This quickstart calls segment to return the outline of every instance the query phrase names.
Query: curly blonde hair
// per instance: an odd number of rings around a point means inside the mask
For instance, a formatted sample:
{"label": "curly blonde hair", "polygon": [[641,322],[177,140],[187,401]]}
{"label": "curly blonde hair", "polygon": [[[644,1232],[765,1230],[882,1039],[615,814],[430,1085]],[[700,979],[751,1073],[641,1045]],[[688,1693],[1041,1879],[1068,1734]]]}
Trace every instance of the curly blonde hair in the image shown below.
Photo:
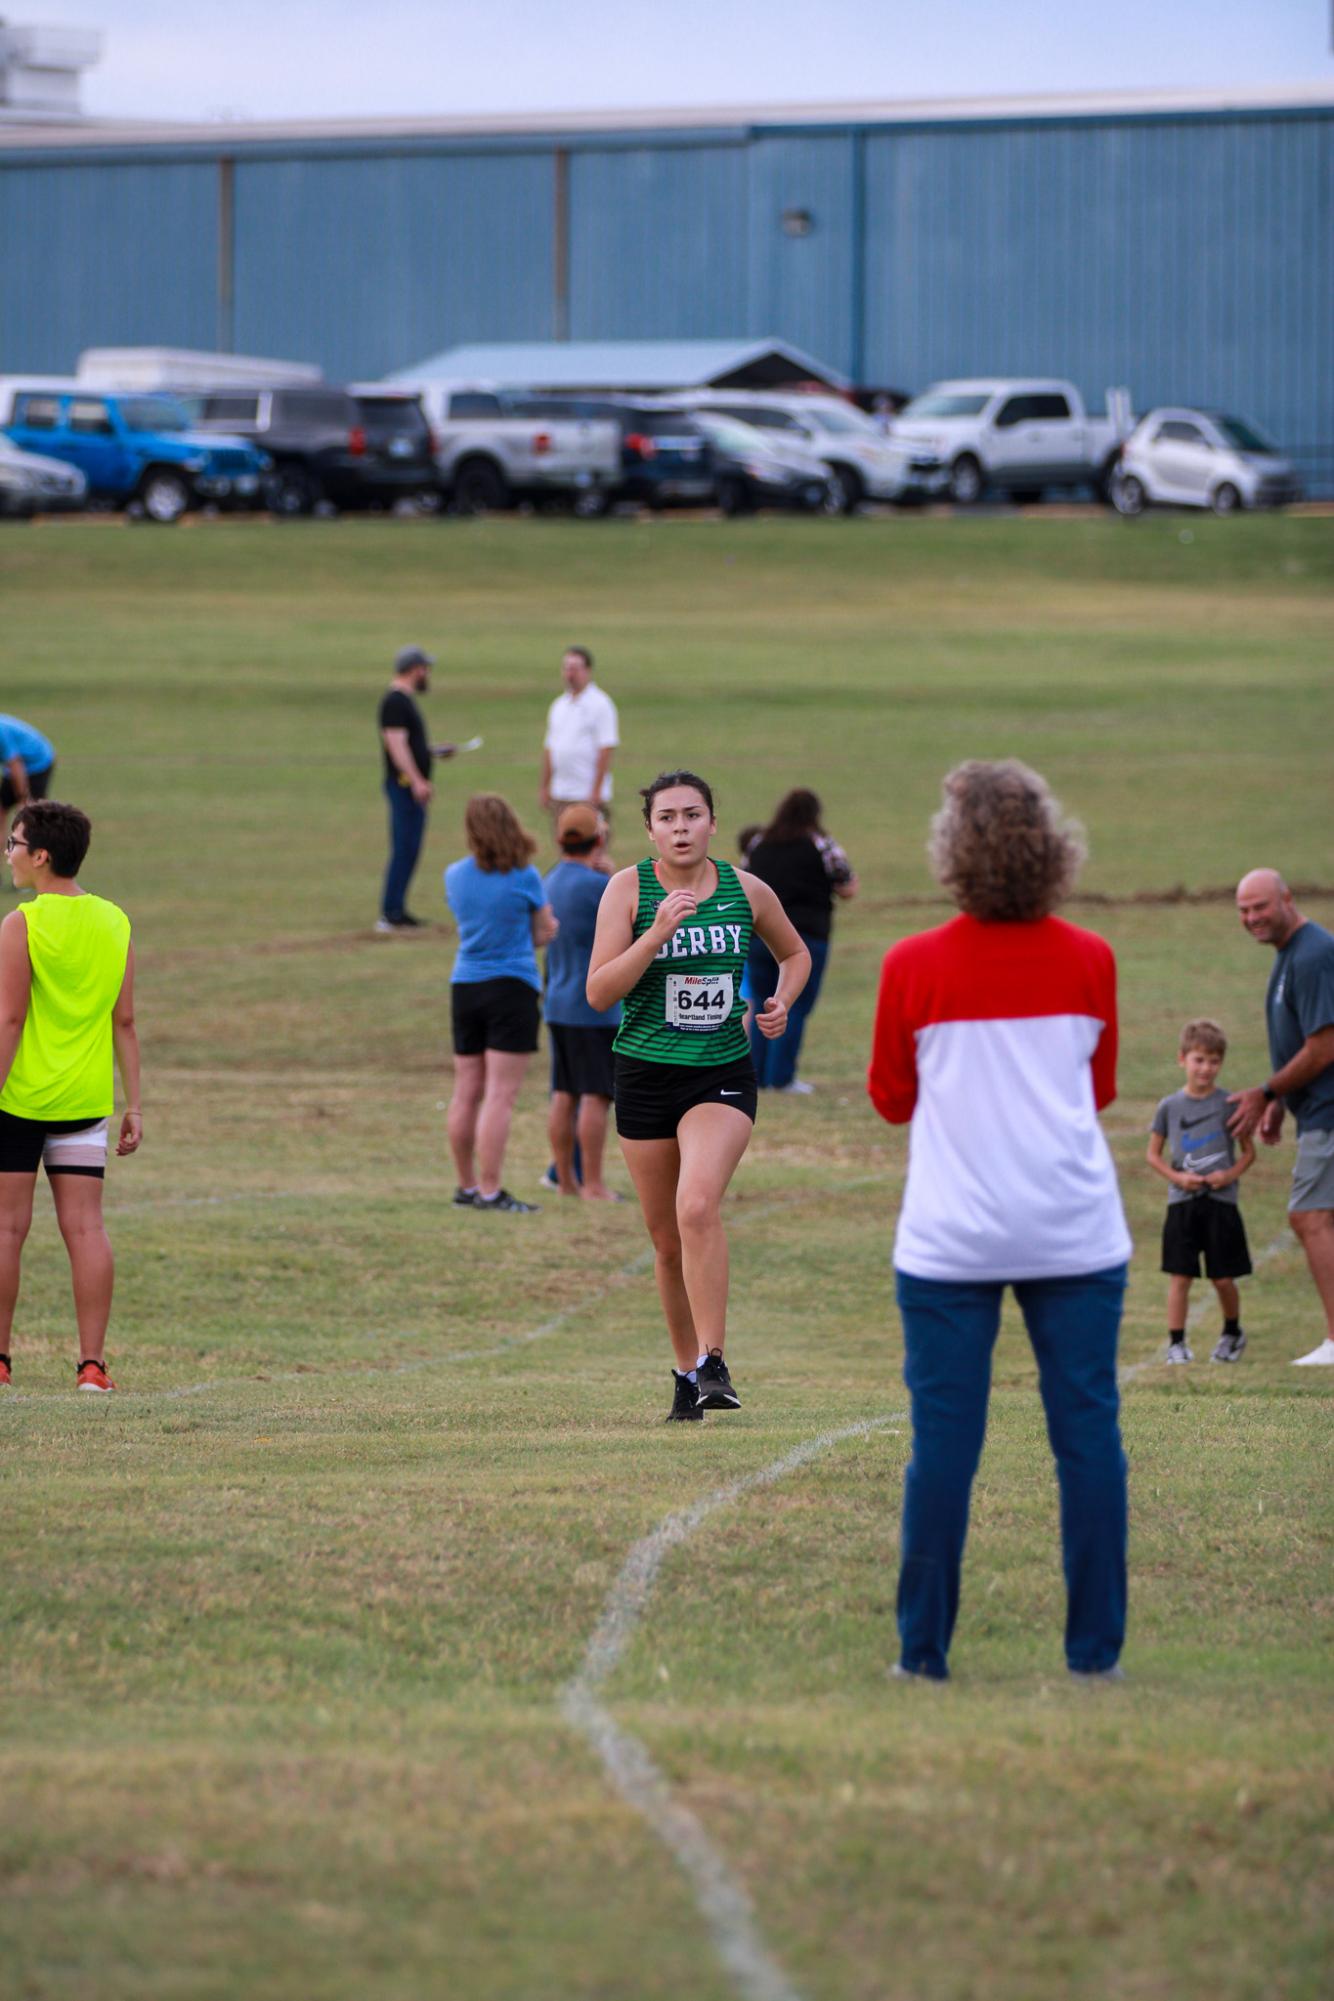
{"label": "curly blonde hair", "polygon": [[1071,890],[1087,852],[1082,826],[1067,818],[1042,777],[1019,760],[970,760],[953,768],[943,782],[943,803],[932,822],[927,851],[934,874],[964,912],[984,922],[1028,922],[1049,914]]}
{"label": "curly blonde hair", "polygon": [[465,833],[470,851],[482,872],[507,872],[528,865],[537,850],[537,840],[525,830],[508,802],[500,795],[480,794],[469,799],[465,813]]}

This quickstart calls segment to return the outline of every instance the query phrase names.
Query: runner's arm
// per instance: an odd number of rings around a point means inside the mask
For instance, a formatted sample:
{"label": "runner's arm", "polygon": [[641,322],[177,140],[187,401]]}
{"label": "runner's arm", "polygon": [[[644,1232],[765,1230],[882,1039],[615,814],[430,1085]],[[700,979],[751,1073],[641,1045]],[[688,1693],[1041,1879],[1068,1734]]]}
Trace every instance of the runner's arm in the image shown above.
{"label": "runner's arm", "polygon": [[16,754],[7,761],[6,769],[13,784],[16,796],[16,805],[24,803],[29,795],[27,768],[21,756]]}
{"label": "runner's arm", "polygon": [[810,952],[784,911],[775,891],[758,877],[738,870],[738,877],[750,901],[755,931],[772,953],[779,966],[779,980],[775,992],[757,1013],[756,1021],[762,1033],[771,1038],[781,1034],[786,1025],[788,1010],[806,986],[811,970]]}
{"label": "runner's arm", "polygon": [[588,1003],[602,1013],[626,996],[647,971],[662,944],[672,936],[679,923],[693,914],[698,901],[689,891],[673,891],[660,903],[652,926],[636,940],[633,929],[638,892],[637,871],[632,868],[621,871],[610,880],[600,902],[586,985]]}
{"label": "runner's arm", "polygon": [[19,911],[12,911],[0,923],[0,1088],[6,1080],[15,1056],[27,1017],[31,985],[31,964],[29,955],[26,920]]}
{"label": "runner's arm", "polygon": [[134,952],[132,944],[128,949],[125,973],[113,1012],[113,1042],[126,1100],[126,1105],[116,1149],[118,1156],[136,1151],[142,1139],[142,1115],[140,1105],[140,1057],[134,1009]]}
{"label": "runner's arm", "polygon": [[550,905],[545,903],[531,913],[530,923],[532,940],[535,947],[543,947],[552,941],[560,930],[559,922]]}

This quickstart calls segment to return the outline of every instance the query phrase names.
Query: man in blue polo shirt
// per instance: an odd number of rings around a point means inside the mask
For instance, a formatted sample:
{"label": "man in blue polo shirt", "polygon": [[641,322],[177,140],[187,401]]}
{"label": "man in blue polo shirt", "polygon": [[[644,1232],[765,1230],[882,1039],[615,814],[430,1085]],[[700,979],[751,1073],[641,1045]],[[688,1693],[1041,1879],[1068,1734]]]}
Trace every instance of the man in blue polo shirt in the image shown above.
{"label": "man in blue polo shirt", "polygon": [[47,797],[55,766],[55,752],[50,742],[35,728],[12,715],[0,714],[0,805],[7,831],[12,813],[20,805]]}
{"label": "man in blue polo shirt", "polygon": [[1231,1132],[1241,1141],[1258,1127],[1261,1140],[1270,1146],[1278,1142],[1286,1108],[1295,1113],[1297,1142],[1289,1204],[1289,1221],[1302,1246],[1326,1316],[1326,1338],[1296,1361],[1301,1366],[1334,1366],[1334,935],[1299,912],[1287,884],[1276,870],[1264,868],[1249,872],[1239,884],[1236,897],[1240,920],[1253,939],[1277,951],[1265,1001],[1272,1074],[1265,1084],[1232,1094]]}

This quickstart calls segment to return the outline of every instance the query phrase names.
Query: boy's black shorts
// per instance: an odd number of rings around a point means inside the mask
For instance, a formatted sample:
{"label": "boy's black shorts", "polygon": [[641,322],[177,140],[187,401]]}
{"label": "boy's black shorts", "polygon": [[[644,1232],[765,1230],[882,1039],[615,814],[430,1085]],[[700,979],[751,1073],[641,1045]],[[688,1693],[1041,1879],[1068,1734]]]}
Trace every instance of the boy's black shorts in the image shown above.
{"label": "boy's black shorts", "polygon": [[613,1027],[559,1024],[547,1022],[552,1058],[551,1091],[577,1096],[590,1095],[612,1100],[615,1092],[613,1042],[617,1030]]}
{"label": "boy's black shorts", "polygon": [[1234,1279],[1251,1274],[1252,1267],[1243,1220],[1238,1205],[1199,1195],[1182,1202],[1169,1204],[1165,1216],[1162,1241],[1162,1271],[1168,1275],[1198,1278],[1201,1256],[1208,1279]]}

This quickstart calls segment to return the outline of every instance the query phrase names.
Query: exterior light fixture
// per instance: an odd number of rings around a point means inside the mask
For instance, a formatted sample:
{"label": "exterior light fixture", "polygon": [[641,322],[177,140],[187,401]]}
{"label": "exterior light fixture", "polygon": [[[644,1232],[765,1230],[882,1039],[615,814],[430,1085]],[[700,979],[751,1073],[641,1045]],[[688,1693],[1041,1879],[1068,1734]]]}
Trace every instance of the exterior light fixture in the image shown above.
{"label": "exterior light fixture", "polygon": [[793,207],[783,210],[781,218],[781,225],[784,233],[790,238],[801,238],[811,235],[814,225],[814,218],[810,211],[803,208]]}

